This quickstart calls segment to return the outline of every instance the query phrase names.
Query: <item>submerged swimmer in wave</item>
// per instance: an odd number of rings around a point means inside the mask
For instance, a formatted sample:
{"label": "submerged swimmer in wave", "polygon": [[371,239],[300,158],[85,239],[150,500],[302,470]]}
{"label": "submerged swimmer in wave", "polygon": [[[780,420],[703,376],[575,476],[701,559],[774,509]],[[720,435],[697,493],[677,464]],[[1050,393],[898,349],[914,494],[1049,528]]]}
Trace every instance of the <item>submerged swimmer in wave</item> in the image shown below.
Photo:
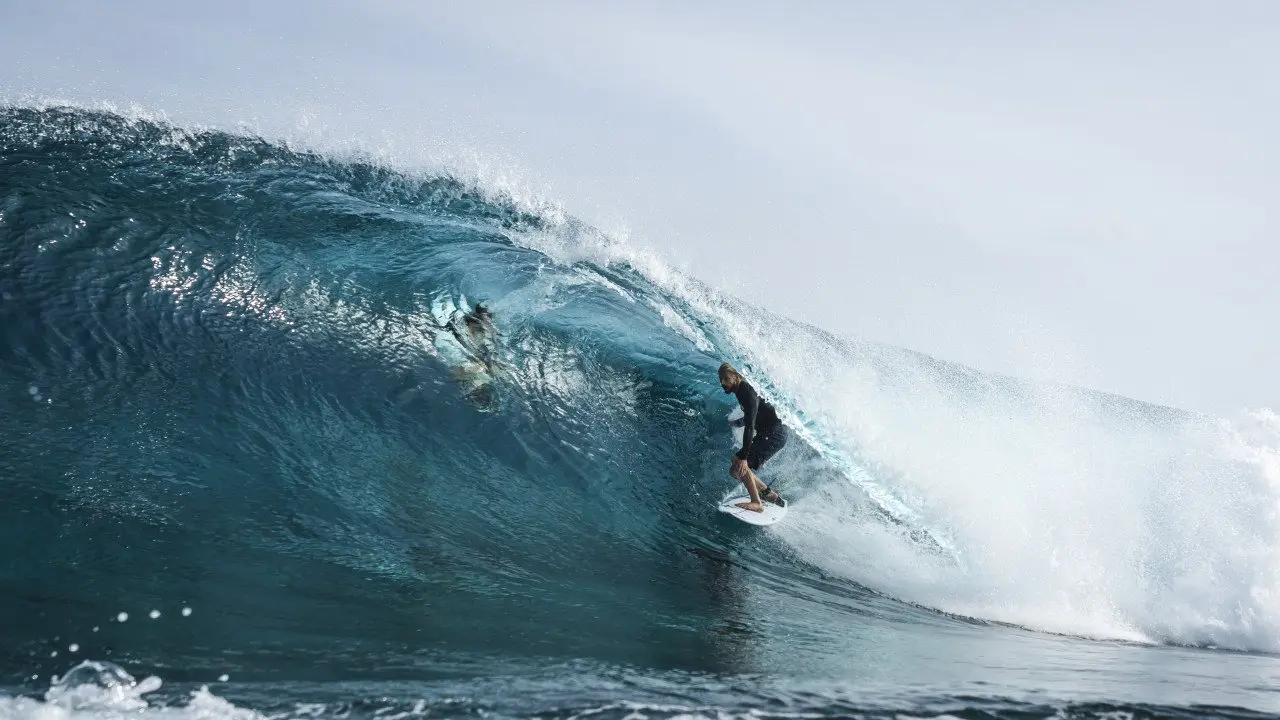
{"label": "submerged swimmer in wave", "polygon": [[788,432],[772,405],[760,397],[755,390],[736,369],[726,362],[720,366],[718,373],[721,386],[726,394],[734,393],[744,413],[742,420],[732,423],[743,427],[742,447],[732,458],[729,475],[745,484],[751,501],[737,504],[744,509],[757,512],[763,512],[762,499],[777,504],[782,504],[779,494],[758,478],[754,471],[759,470],[763,464],[785,446],[788,438]]}
{"label": "submerged swimmer in wave", "polygon": [[493,320],[492,312],[482,303],[478,303],[474,308],[461,316],[461,322],[456,317],[449,320],[447,327],[463,348],[489,372],[493,372],[495,361],[495,344],[494,337],[498,332]]}
{"label": "submerged swimmer in wave", "polygon": [[464,313],[456,312],[439,327],[449,330],[449,334],[455,342],[441,345],[437,337],[437,345],[445,362],[451,366],[451,371],[456,381],[460,384],[467,399],[480,410],[487,412],[495,410],[499,403],[494,381],[494,372],[503,367],[498,357],[497,346],[498,330],[493,320],[493,314],[482,302]]}

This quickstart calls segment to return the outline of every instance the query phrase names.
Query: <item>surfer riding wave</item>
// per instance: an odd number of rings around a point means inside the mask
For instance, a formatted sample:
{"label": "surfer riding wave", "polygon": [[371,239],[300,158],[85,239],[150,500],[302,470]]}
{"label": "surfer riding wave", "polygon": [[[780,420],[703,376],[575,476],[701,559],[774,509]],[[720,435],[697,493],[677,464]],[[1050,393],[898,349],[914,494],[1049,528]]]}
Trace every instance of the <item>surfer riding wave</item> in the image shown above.
{"label": "surfer riding wave", "polygon": [[785,446],[788,438],[788,431],[769,402],[761,398],[757,392],[733,366],[726,362],[721,365],[718,371],[721,387],[725,393],[735,395],[744,413],[743,417],[732,424],[743,426],[742,448],[731,459],[730,475],[745,485],[751,501],[736,504],[741,508],[756,512],[763,512],[762,499],[777,504],[782,504],[782,498],[755,474],[766,462]]}

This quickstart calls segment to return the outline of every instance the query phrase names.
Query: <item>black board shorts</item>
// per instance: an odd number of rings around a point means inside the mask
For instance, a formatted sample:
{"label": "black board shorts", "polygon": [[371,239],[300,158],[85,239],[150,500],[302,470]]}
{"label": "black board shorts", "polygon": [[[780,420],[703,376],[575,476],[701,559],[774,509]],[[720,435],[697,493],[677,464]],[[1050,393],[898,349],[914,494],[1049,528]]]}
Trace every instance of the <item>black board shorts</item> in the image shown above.
{"label": "black board shorts", "polygon": [[748,466],[753,470],[757,470],[768,460],[784,447],[788,439],[788,431],[784,425],[779,424],[774,428],[770,429],[768,434],[761,433],[754,438],[746,458]]}

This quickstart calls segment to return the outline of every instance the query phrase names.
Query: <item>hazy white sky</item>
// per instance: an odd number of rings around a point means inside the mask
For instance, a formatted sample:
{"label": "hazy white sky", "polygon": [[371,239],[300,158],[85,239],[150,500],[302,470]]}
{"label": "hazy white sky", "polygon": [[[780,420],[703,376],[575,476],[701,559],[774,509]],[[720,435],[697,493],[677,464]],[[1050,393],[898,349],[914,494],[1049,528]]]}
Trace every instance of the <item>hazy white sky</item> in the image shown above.
{"label": "hazy white sky", "polygon": [[583,3],[242,0],[213,4],[0,0],[0,97],[42,96],[141,105],[181,123],[249,124],[266,132],[305,132],[335,145],[350,138],[412,164],[446,155],[474,155],[492,174],[510,173],[578,215],[656,249],[695,274],[780,312],[849,335],[910,347],[989,370],[1066,381],[1192,409],[1220,412],[1280,403],[1280,212],[1280,81],[1280,3],[1264,2],[707,2]]}

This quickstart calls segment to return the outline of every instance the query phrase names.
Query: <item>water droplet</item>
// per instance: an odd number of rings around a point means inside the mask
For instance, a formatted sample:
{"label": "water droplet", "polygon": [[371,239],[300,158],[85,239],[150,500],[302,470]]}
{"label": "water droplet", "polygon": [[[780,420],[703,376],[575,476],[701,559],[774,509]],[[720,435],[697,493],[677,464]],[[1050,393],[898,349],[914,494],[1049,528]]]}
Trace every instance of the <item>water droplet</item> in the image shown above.
{"label": "water droplet", "polygon": [[99,632],[99,626],[94,626],[92,629],[93,632]]}
{"label": "water droplet", "polygon": [[150,619],[158,619],[161,615],[160,611],[154,609],[149,613]]}
{"label": "water droplet", "polygon": [[78,644],[72,643],[68,648],[69,652],[74,653],[78,652],[79,648]]}
{"label": "water droplet", "polygon": [[192,609],[189,607],[184,607],[181,612],[182,616],[189,617],[192,613]]}
{"label": "water droplet", "polygon": [[33,674],[31,677],[32,680],[36,680],[39,679],[39,675],[37,674]]}
{"label": "water droplet", "polygon": [[37,394],[33,396],[33,400],[37,402],[43,401],[43,397],[39,394]]}
{"label": "water droplet", "polygon": [[117,621],[122,623],[127,621],[129,616],[127,612],[121,612],[116,616]]}
{"label": "water droplet", "polygon": [[39,387],[33,384],[29,386],[28,391],[30,395],[35,396],[39,394]]}
{"label": "water droplet", "polygon": [[224,682],[224,683],[229,681],[229,676],[230,675],[224,674],[218,677],[219,682]]}
{"label": "water droplet", "polygon": [[57,657],[58,655],[58,651],[54,650],[56,651],[52,651],[50,657]]}

